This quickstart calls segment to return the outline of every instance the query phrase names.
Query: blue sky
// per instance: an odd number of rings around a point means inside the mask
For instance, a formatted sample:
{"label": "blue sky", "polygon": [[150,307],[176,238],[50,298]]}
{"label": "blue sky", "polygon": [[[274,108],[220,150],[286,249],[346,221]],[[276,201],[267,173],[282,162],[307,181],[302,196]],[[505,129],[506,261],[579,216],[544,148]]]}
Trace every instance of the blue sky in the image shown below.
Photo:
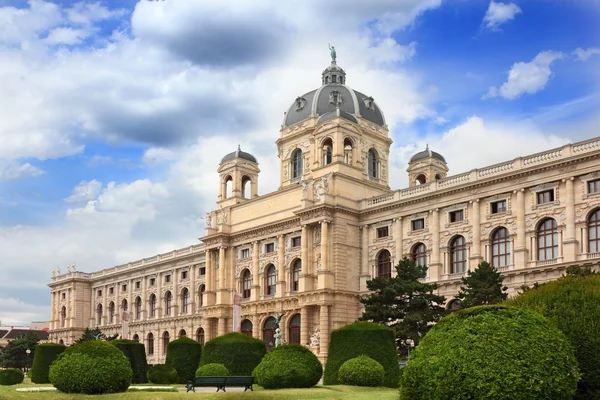
{"label": "blue sky", "polygon": [[258,157],[262,172],[259,194],[275,190],[279,182],[275,142],[284,112],[295,97],[320,85],[320,73],[329,63],[328,42],[337,46],[338,64],[346,70],[348,86],[373,96],[386,115],[392,138],[390,182],[393,189],[406,186],[406,161],[427,143],[446,157],[452,174],[598,135],[600,123],[600,6],[598,2],[557,0],[489,1],[478,0],[330,1],[326,10],[318,0],[292,4],[273,0],[211,2],[196,0],[81,2],[14,1],[0,0],[0,156],[0,308],[0,322],[14,324],[49,318],[47,283],[52,269],[75,262],[80,271],[94,271],[195,243],[203,233],[203,213],[214,208],[218,188],[216,169],[220,158],[240,145]]}

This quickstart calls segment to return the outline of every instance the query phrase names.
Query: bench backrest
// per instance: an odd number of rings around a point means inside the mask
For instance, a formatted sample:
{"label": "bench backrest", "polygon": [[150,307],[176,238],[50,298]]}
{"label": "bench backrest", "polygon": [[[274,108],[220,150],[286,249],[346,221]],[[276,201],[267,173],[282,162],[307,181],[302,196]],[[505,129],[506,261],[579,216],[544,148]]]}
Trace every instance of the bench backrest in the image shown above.
{"label": "bench backrest", "polygon": [[225,384],[226,380],[227,377],[204,376],[198,376],[200,377],[195,377],[194,382],[194,384],[198,385],[217,386],[221,386]]}
{"label": "bench backrest", "polygon": [[245,386],[250,385],[254,383],[254,377],[252,376],[228,376],[225,385],[236,385]]}

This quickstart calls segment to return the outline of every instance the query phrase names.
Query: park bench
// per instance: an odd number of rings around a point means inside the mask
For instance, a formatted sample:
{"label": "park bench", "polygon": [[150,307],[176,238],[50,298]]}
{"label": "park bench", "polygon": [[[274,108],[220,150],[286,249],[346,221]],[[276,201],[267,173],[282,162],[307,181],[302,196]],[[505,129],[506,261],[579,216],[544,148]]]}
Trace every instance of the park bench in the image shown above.
{"label": "park bench", "polygon": [[245,387],[245,392],[249,389],[253,391],[254,376],[197,376],[193,381],[189,381],[186,386],[187,392],[191,391],[195,392],[195,387],[216,387],[218,392],[221,390],[226,391],[226,387]]}

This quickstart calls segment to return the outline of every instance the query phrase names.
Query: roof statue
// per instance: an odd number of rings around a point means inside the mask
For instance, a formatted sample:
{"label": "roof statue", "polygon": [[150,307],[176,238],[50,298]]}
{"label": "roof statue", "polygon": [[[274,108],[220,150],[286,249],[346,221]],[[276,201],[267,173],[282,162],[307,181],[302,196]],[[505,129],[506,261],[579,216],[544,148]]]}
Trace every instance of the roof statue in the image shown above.
{"label": "roof statue", "polygon": [[334,46],[331,46],[329,43],[329,47],[332,60],[333,63],[336,63],[336,51]]}

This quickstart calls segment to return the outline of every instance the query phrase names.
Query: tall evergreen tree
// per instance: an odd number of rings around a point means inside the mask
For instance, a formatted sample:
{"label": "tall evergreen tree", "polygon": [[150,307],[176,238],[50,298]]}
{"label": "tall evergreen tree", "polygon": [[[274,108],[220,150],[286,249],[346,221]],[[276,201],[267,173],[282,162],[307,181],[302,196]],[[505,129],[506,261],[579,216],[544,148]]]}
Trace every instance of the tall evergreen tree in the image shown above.
{"label": "tall evergreen tree", "polygon": [[[32,333],[27,333],[9,342],[6,346],[1,349],[0,358],[0,367],[7,368],[13,368],[26,369],[31,367],[32,362],[39,339],[37,335]],[[31,350],[30,355],[25,351]]]}
{"label": "tall evergreen tree", "polygon": [[111,341],[117,339],[119,335],[117,334],[108,337],[102,332],[100,328],[97,327],[93,328],[86,328],[83,333],[80,339],[76,340],[74,344],[75,344],[87,341],[98,340],[102,340]]}
{"label": "tall evergreen tree", "polygon": [[443,306],[445,298],[434,293],[438,287],[436,283],[426,283],[421,280],[427,276],[427,267],[419,265],[405,257],[395,268],[397,273],[395,277],[388,278],[378,277],[367,282],[367,287],[372,293],[359,301],[366,307],[360,320],[381,323],[394,329],[396,333],[396,341],[400,357],[406,357],[412,347],[416,346],[432,325],[440,319],[447,312]]}
{"label": "tall evergreen tree", "polygon": [[501,303],[507,299],[507,287],[502,285],[504,279],[496,268],[492,267],[489,263],[483,261],[478,264],[476,269],[472,271],[468,271],[467,277],[461,278],[462,284],[466,286],[461,286],[459,293],[457,297],[461,300],[461,307],[466,308],[475,306]]}

